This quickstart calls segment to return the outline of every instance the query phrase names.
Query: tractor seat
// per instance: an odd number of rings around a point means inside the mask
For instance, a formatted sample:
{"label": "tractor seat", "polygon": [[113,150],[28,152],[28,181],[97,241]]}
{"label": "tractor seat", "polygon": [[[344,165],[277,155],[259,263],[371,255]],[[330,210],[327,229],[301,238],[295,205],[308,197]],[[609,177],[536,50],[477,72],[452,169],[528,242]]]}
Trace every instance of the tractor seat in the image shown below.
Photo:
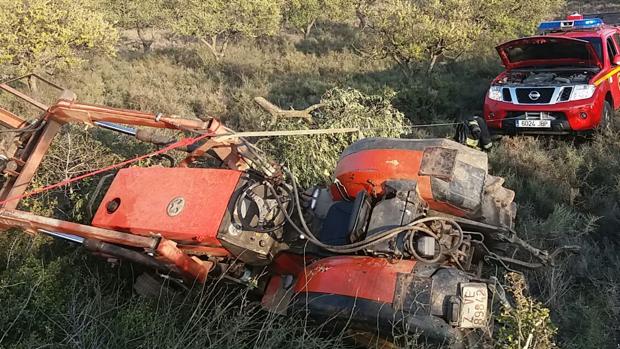
{"label": "tractor seat", "polygon": [[329,209],[325,219],[319,236],[319,240],[324,243],[334,245],[343,245],[354,242],[359,241],[365,237],[367,223],[372,209],[370,197],[366,191],[362,190],[356,196],[354,202],[346,201],[341,201],[334,204]]}

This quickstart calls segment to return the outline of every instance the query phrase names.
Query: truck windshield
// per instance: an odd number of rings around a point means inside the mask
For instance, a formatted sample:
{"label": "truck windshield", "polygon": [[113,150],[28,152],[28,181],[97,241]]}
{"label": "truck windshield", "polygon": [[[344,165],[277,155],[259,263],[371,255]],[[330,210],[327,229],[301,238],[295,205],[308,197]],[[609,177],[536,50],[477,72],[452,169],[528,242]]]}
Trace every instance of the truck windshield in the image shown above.
{"label": "truck windshield", "polygon": [[[577,61],[593,64],[593,60],[601,60],[602,54],[602,42],[600,38],[596,37],[584,37],[577,40],[569,38],[562,38],[548,37],[538,38],[534,37],[515,41],[513,45],[504,45],[503,49],[507,56],[509,62],[513,63],[540,62],[546,61],[567,60],[571,59]],[[595,51],[591,54],[588,49],[587,45],[584,41],[590,43]],[[599,57],[591,57],[594,53]]]}
{"label": "truck windshield", "polygon": [[590,42],[592,45],[597,55],[600,60],[603,60],[602,52],[602,43],[601,38],[597,37],[581,37],[583,38],[579,38],[579,39]]}

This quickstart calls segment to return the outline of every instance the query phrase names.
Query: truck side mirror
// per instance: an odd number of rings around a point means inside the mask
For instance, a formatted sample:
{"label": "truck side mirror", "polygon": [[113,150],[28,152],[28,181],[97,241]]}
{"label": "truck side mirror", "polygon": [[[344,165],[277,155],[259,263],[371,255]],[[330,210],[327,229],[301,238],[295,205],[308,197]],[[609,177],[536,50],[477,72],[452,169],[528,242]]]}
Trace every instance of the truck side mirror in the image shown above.
{"label": "truck side mirror", "polygon": [[616,65],[620,65],[620,54],[618,54],[613,57],[613,64]]}

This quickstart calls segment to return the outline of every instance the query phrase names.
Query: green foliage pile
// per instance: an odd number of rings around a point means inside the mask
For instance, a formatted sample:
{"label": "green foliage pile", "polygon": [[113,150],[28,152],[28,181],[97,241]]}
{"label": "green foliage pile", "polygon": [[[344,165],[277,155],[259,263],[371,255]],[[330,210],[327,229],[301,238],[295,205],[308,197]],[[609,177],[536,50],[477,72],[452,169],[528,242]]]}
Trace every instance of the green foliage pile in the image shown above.
{"label": "green foliage pile", "polygon": [[302,33],[307,38],[310,34],[312,29],[318,20],[341,21],[345,21],[351,16],[354,8],[354,1],[350,0],[284,0],[284,14],[287,22]]}
{"label": "green foliage pile", "polygon": [[349,89],[345,90],[336,88],[327,91],[320,100],[321,107],[313,117],[312,126],[303,120],[279,120],[276,129],[298,129],[319,128],[323,129],[358,128],[360,132],[304,136],[298,136],[278,137],[268,142],[264,142],[264,149],[276,159],[286,164],[296,176],[300,184],[304,187],[320,184],[326,184],[330,182],[331,174],[342,151],[353,142],[363,137],[399,137],[407,132],[407,121],[403,114],[392,106],[391,100],[395,94],[389,92],[379,95],[367,96],[356,90]]}

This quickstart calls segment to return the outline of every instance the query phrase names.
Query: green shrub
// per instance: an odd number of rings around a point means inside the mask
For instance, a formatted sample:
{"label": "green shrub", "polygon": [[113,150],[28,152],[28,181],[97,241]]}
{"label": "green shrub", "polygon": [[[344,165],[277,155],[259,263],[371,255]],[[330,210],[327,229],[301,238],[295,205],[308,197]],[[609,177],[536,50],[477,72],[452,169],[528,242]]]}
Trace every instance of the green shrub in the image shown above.
{"label": "green shrub", "polygon": [[503,307],[501,314],[496,318],[500,326],[497,336],[496,347],[506,349],[520,349],[524,348],[533,349],[549,349],[556,348],[553,338],[557,330],[551,321],[549,309],[545,307],[539,302],[526,295],[526,282],[522,275],[514,272],[506,275],[507,281],[509,286],[508,290],[514,301],[515,305],[511,308]]}
{"label": "green shrub", "polygon": [[[329,183],[332,172],[342,151],[353,142],[364,137],[399,137],[407,131],[407,123],[404,115],[392,106],[391,101],[393,94],[367,96],[355,90],[331,89],[321,99],[322,106],[313,117],[313,127],[324,129],[351,128],[358,128],[360,132],[306,136],[296,136],[278,137],[268,142],[263,143],[263,147],[278,160],[287,164],[295,175],[303,187],[307,187],[323,183]],[[295,120],[288,119],[277,121],[276,129],[306,129],[311,128],[305,120]]]}

